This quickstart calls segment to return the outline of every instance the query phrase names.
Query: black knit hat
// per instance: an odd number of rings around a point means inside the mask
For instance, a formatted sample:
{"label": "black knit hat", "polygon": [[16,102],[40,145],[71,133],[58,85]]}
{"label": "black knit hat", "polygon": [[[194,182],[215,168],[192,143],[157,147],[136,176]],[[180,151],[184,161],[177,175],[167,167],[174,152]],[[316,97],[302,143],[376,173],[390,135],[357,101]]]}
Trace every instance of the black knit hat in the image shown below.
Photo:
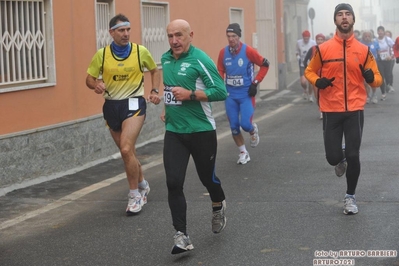
{"label": "black knit hat", "polygon": [[231,23],[233,24],[229,24],[226,30],[226,32],[232,32],[236,34],[240,37],[241,37],[241,32],[240,25],[237,23]]}
{"label": "black knit hat", "polygon": [[334,21],[335,21],[336,16],[339,11],[343,10],[347,10],[352,14],[354,22],[355,20],[355,15],[353,9],[351,5],[347,3],[342,3],[338,4],[335,8],[334,15]]}

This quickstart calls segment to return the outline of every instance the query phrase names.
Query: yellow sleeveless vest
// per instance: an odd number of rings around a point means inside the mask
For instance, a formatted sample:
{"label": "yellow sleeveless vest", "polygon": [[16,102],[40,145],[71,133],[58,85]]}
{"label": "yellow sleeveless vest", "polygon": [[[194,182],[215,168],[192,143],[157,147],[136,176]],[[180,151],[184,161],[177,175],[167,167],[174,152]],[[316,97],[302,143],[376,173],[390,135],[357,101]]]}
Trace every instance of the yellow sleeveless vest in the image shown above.
{"label": "yellow sleeveless vest", "polygon": [[103,96],[105,99],[114,100],[119,100],[133,97],[142,96],[144,95],[144,85],[143,87],[144,79],[143,70],[140,64],[139,47],[136,43],[131,43],[131,51],[128,57],[124,59],[117,58],[112,52],[110,46],[106,46],[104,49],[103,60],[103,71],[102,76],[103,80],[106,85],[106,90]]}

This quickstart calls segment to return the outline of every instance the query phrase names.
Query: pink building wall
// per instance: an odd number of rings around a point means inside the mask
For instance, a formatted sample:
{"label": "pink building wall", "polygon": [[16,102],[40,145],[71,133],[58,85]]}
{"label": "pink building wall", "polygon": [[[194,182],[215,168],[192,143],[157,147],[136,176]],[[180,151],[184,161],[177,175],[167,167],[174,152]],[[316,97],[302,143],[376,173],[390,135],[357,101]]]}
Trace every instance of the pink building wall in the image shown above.
{"label": "pink building wall", "polygon": [[[92,57],[96,51],[95,10],[95,0],[64,0],[62,1],[53,1],[53,23],[56,70],[56,86],[4,93],[0,94],[1,113],[0,118],[0,136],[59,124],[101,114],[103,99],[85,86],[86,71]],[[207,52],[216,63],[219,50],[226,45],[225,30],[230,21],[229,12],[231,7],[243,9],[244,24],[246,36],[246,41],[250,46],[252,41],[251,34],[256,31],[255,0],[171,0],[164,2],[169,2],[170,20],[179,18],[187,20],[191,25],[194,35],[193,44]],[[139,0],[117,0],[115,4],[115,13],[123,13],[130,19],[132,27],[131,41],[141,43],[141,17]],[[146,94],[152,88],[146,87]]]}

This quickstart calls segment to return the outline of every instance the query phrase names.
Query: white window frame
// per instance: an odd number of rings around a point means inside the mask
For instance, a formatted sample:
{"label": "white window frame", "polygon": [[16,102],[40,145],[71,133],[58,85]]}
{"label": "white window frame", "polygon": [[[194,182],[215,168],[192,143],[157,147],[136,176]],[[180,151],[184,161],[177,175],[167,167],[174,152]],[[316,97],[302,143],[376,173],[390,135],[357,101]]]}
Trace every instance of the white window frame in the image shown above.
{"label": "white window frame", "polygon": [[96,24],[96,32],[97,50],[108,45],[113,41],[112,37],[109,33],[109,22],[111,18],[115,16],[115,9],[113,0],[95,0]]}
{"label": "white window frame", "polygon": [[[153,57],[158,66],[162,65],[161,64],[161,60],[162,54],[166,52],[170,48],[169,45],[166,31],[166,27],[169,22],[169,2],[143,1],[142,0],[141,5],[142,43],[149,51]],[[145,9],[147,7],[163,8],[163,16],[157,21],[152,17],[148,15]]]}
{"label": "white window frame", "polygon": [[[0,93],[40,88],[52,86],[56,85],[54,43],[53,20],[53,9],[52,0],[31,0],[29,1],[19,0],[0,1]],[[31,9],[32,5],[35,9],[41,8],[39,11]]]}

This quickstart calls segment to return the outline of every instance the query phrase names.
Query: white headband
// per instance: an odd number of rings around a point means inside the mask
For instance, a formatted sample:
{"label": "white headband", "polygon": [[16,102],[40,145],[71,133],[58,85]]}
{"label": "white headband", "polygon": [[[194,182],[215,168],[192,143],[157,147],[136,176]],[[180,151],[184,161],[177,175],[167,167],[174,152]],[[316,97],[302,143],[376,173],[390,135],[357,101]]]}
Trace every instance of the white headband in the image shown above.
{"label": "white headband", "polygon": [[130,26],[130,22],[122,22],[118,24],[117,24],[112,27],[111,26],[111,30],[113,30],[123,26]]}

